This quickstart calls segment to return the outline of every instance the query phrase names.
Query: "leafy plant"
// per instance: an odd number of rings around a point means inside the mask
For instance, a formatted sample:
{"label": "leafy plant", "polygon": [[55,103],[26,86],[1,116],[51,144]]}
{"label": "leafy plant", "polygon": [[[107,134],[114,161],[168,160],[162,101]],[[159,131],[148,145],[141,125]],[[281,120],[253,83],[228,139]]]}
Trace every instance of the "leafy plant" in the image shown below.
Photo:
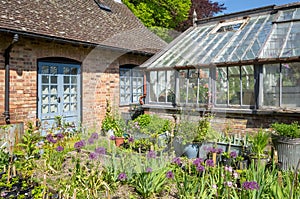
{"label": "leafy plant", "polygon": [[148,168],[148,171],[143,172],[139,173],[135,173],[133,180],[131,184],[136,190],[143,198],[148,198],[155,195],[156,194],[160,193],[165,188],[166,178],[167,167],[165,167],[159,170],[152,171],[151,168]]}
{"label": "leafy plant", "polygon": [[298,122],[294,122],[290,124],[280,123],[275,123],[271,125],[271,128],[275,130],[275,131],[278,135],[290,138],[300,138],[300,124],[299,126]]}
{"label": "leafy plant", "polygon": [[113,113],[112,110],[109,100],[106,100],[106,114],[102,122],[102,126],[101,127],[102,131],[107,132],[110,130],[113,130],[115,136],[118,137],[122,137],[124,132],[125,127],[125,123],[123,119],[118,115]]}
{"label": "leafy plant", "polygon": [[266,148],[269,143],[270,135],[269,133],[262,129],[260,129],[257,133],[250,137],[251,146],[251,150],[254,156],[260,158],[260,157],[264,157],[266,156],[265,151]]}

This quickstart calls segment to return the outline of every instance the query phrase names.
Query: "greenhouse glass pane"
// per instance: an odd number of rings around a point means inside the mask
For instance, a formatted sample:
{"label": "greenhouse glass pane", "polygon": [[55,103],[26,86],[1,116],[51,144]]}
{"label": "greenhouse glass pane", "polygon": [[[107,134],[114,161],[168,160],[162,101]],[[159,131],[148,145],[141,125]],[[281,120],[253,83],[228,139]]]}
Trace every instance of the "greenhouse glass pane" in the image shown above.
{"label": "greenhouse glass pane", "polygon": [[240,103],[240,90],[241,92],[240,83],[240,67],[238,66],[234,66],[236,67],[228,67],[228,72],[229,90],[229,104],[239,105]]}
{"label": "greenhouse glass pane", "polygon": [[286,63],[282,65],[282,106],[285,107],[300,107],[300,63]]}
{"label": "greenhouse glass pane", "polygon": [[282,52],[281,57],[286,57],[299,56],[300,54],[300,22],[293,22],[293,25],[292,23],[290,34],[288,35],[286,45]]}
{"label": "greenhouse glass pane", "polygon": [[158,99],[159,102],[166,102],[166,71],[158,71],[158,83],[157,87]]}
{"label": "greenhouse glass pane", "polygon": [[277,22],[281,21],[285,21],[292,20],[293,18],[293,16],[295,9],[291,9],[284,11],[280,11],[280,16],[278,18]]}
{"label": "greenhouse glass pane", "polygon": [[242,79],[242,104],[245,105],[254,105],[255,103],[254,86],[255,86],[254,75],[254,68],[252,65],[248,65],[246,66],[242,66],[242,75],[241,73]]}
{"label": "greenhouse glass pane", "polygon": [[197,98],[198,82],[198,71],[195,69],[189,69],[188,76],[188,92],[187,90],[188,94],[187,95],[188,99],[188,103],[195,103],[197,102]]}
{"label": "greenhouse glass pane", "polygon": [[175,78],[175,72],[174,70],[172,71],[167,71],[167,80],[166,84],[167,88],[167,102],[170,102],[175,103],[175,81],[176,83]]}
{"label": "greenhouse glass pane", "polygon": [[150,76],[149,89],[150,87],[149,91],[150,95],[149,100],[151,102],[157,102],[157,71],[150,71]]}
{"label": "greenhouse glass pane", "polygon": [[181,103],[186,103],[187,95],[187,74],[188,70],[180,70],[179,73],[179,97],[178,101]]}
{"label": "greenhouse glass pane", "polygon": [[209,86],[210,88],[209,81],[210,72],[209,68],[203,68],[199,70],[199,81],[198,90],[199,94],[198,101],[199,104],[208,104],[209,96]]}
{"label": "greenhouse glass pane", "polygon": [[227,104],[227,93],[228,89],[227,78],[227,68],[225,67],[218,67],[216,73],[216,103],[219,104]]}
{"label": "greenhouse glass pane", "polygon": [[279,106],[279,90],[280,72],[280,68],[279,64],[269,64],[263,66],[263,105],[266,106]]}
{"label": "greenhouse glass pane", "polygon": [[280,24],[274,24],[275,27],[263,50],[261,58],[274,58],[279,57],[280,53],[282,49],[287,36],[287,34],[285,34],[289,31],[290,25],[290,23],[284,23]]}

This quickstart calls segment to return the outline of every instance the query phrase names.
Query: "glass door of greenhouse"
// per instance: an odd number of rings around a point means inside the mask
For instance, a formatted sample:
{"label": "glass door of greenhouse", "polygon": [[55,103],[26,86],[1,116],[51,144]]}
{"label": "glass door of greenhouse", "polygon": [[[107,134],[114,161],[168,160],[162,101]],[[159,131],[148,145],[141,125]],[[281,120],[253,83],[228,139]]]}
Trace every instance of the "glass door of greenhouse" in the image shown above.
{"label": "glass door of greenhouse", "polygon": [[38,118],[42,123],[42,128],[48,128],[52,127],[57,117],[61,117],[62,121],[71,124],[77,125],[80,120],[80,105],[81,107],[80,98],[80,65],[76,64],[68,64],[48,62],[39,62],[38,65],[39,70],[38,71]]}

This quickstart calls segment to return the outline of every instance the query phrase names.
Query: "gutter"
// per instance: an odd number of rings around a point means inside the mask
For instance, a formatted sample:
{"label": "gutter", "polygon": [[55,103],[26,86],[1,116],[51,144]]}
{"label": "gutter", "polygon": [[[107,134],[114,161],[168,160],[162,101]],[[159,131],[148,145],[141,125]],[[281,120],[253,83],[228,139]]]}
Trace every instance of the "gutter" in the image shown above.
{"label": "gutter", "polygon": [[18,34],[24,36],[34,38],[46,39],[58,42],[62,42],[71,44],[80,45],[96,48],[94,47],[100,47],[105,49],[118,51],[124,53],[129,53],[143,55],[147,56],[151,56],[156,53],[153,53],[144,51],[134,50],[117,47],[100,44],[89,42],[81,41],[72,39],[68,39],[54,36],[46,35],[35,33],[22,31],[9,29],[4,28],[0,28],[0,32],[10,33],[14,34]]}
{"label": "gutter", "polygon": [[5,61],[5,106],[5,110],[3,114],[5,119],[6,124],[10,124],[10,120],[9,103],[9,97],[10,79],[10,53],[15,43],[18,42],[19,38],[19,36],[18,34],[14,34],[13,39],[9,46],[5,49],[4,56],[3,54]]}

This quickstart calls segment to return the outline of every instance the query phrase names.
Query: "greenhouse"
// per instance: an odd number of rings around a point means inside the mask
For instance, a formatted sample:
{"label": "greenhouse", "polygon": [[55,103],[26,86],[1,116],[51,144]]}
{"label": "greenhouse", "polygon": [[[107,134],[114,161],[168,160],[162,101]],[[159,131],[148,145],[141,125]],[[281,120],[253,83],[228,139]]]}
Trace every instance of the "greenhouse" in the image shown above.
{"label": "greenhouse", "polygon": [[167,109],[173,107],[193,107],[200,110],[228,110],[249,113],[253,113],[253,110],[259,111],[268,110],[289,110],[294,112],[300,109],[300,15],[300,2],[281,6],[269,6],[231,14],[200,20],[195,20],[195,24],[172,42],[164,49],[146,62],[142,66],[147,68],[147,77],[148,81],[147,90],[146,107],[163,107]]}

